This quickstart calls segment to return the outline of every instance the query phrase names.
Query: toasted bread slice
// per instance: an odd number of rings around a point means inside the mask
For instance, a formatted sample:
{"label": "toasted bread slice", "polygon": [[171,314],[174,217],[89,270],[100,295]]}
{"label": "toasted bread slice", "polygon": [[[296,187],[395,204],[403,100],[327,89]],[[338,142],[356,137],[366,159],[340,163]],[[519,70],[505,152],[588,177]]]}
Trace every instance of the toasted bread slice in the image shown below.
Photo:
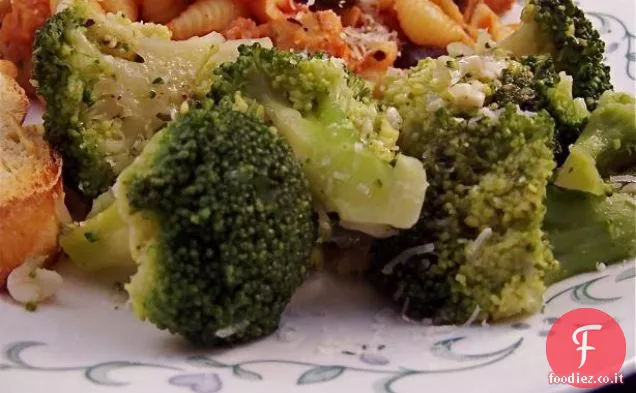
{"label": "toasted bread slice", "polygon": [[0,287],[5,286],[7,274],[30,258],[54,255],[58,250],[57,239],[64,206],[64,195],[61,172],[62,166],[61,160],[50,148],[43,138],[41,126],[31,126],[23,127],[13,116],[0,113]]}
{"label": "toasted bread slice", "polygon": [[[0,90],[0,116],[7,115],[15,119],[20,125],[22,122],[27,112],[29,104],[29,100],[24,90],[23,90],[15,79],[9,75],[2,72],[3,66],[0,62]],[[9,66],[7,66],[7,70],[9,70]]]}
{"label": "toasted bread slice", "polygon": [[18,74],[18,70],[16,66],[11,62],[7,60],[0,59],[0,74],[4,74],[14,79],[17,78]]}

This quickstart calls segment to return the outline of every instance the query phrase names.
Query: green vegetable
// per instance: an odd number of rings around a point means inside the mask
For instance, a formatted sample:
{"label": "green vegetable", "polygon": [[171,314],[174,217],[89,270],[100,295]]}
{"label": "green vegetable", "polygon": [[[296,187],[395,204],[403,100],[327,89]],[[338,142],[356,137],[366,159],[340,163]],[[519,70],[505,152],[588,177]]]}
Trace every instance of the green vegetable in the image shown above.
{"label": "green vegetable", "polygon": [[546,55],[551,56],[558,71],[563,71],[574,78],[573,91],[574,96],[583,98],[587,106],[590,110],[595,108],[598,99],[602,93],[613,88],[610,79],[610,69],[604,62],[604,56],[605,44],[591,22],[586,17],[583,11],[571,0],[528,0],[522,11],[520,28],[501,42],[501,47],[510,50],[515,56],[540,55]]}
{"label": "green vegetable", "polygon": [[568,146],[575,141],[585,125],[589,116],[585,101],[581,98],[573,98],[573,78],[564,72],[557,72],[551,57],[539,56],[528,56],[515,60],[509,58],[507,68],[503,70],[501,78],[494,84],[495,90],[489,102],[498,106],[508,102],[518,104],[522,110],[537,112],[542,109],[547,110],[556,122],[556,126],[554,150],[557,161],[561,163],[567,154]]}
{"label": "green vegetable", "polygon": [[78,225],[73,226],[71,230],[60,237],[60,245],[67,253],[75,264],[83,269],[94,271],[116,266],[135,266],[128,246],[130,234],[125,221],[114,204],[110,204],[108,208]]}
{"label": "green vegetable", "polygon": [[636,165],[636,98],[625,93],[606,92],[600,99],[597,107],[590,117],[589,121],[582,134],[570,148],[570,153],[562,167],[558,171],[555,184],[561,187],[601,195],[607,192],[608,188],[604,181],[608,176],[618,174]]}
{"label": "green vegetable", "polygon": [[543,227],[548,234],[555,258],[559,261],[560,269],[549,277],[549,282],[553,282],[585,272],[594,271],[598,263],[609,264],[636,256],[636,200],[633,195],[617,192],[610,196],[598,196],[576,191],[565,190],[552,186],[548,188],[547,201],[547,213],[544,220]]}
{"label": "green vegetable", "polygon": [[[399,143],[403,152],[423,158],[430,184],[422,214],[415,227],[389,239],[376,242],[370,278],[379,289],[391,295],[409,318],[432,318],[436,322],[464,323],[471,316],[480,320],[497,320],[539,310],[545,288],[544,276],[557,268],[541,226],[545,210],[543,203],[546,193],[546,185],[554,167],[553,156],[550,144],[554,130],[554,120],[544,111],[533,113],[520,112],[513,104],[508,104],[495,116],[459,116],[453,106],[439,108],[432,113],[426,107],[427,101],[418,99],[396,102],[396,95],[385,96],[386,103],[401,109],[405,123]],[[401,79],[394,91],[398,94],[417,91],[423,87],[421,80],[411,75],[415,80]]]}
{"label": "green vegetable", "polygon": [[[454,114],[465,116],[495,116],[497,111],[509,103],[519,106],[521,110],[531,112],[547,111],[555,121],[556,125],[554,136],[553,150],[560,163],[564,160],[569,145],[574,142],[586,123],[589,114],[583,100],[572,96],[572,78],[563,72],[557,72],[551,59],[547,57],[530,56],[521,58],[512,58],[500,50],[494,49],[483,53],[455,58],[446,56],[435,59],[422,60],[402,76],[389,76],[384,94],[388,99],[389,105],[395,105],[404,118],[423,122],[436,108],[445,107]],[[401,133],[410,132],[407,124]],[[426,102],[426,107],[419,101]]]}
{"label": "green vegetable", "polygon": [[[558,269],[541,226],[545,211],[544,200],[548,181],[555,166],[553,156],[554,120],[544,108],[546,99],[537,88],[537,80],[556,83],[557,73],[537,72],[541,79],[536,79],[528,66],[496,53],[454,59],[447,57],[422,60],[417,66],[401,74],[388,78],[382,101],[384,105],[395,107],[404,119],[398,144],[405,153],[422,158],[430,184],[420,219],[414,227],[386,240],[376,241],[370,278],[380,290],[390,294],[410,318],[431,318],[439,322],[463,323],[472,316],[481,320],[498,320],[538,310],[542,304],[545,275]],[[503,89],[514,87],[513,94],[498,94]]]}
{"label": "green vegetable", "polygon": [[357,229],[372,233],[379,227],[408,228],[416,222],[423,202],[426,188],[426,176],[420,161],[397,152],[398,131],[387,116],[370,96],[370,92],[363,80],[347,72],[341,60],[265,48],[255,45],[239,47],[240,55],[236,62],[225,64],[216,69],[216,79],[210,94],[217,100],[231,99],[237,109],[257,114],[273,125],[291,146],[309,181],[315,200],[328,212],[337,213],[341,221],[355,225]]}
{"label": "green vegetable", "polygon": [[48,142],[63,154],[65,182],[88,197],[95,197],[111,186],[115,178],[139,153],[148,139],[178,112],[184,99],[207,91],[212,82],[211,70],[217,63],[235,58],[236,45],[217,36],[208,36],[185,41],[170,41],[170,30],[162,26],[153,24],[132,23],[121,15],[108,14],[95,10],[85,0],[74,0],[62,11],[50,18],[37,35],[34,46],[34,76],[38,92],[47,102],[44,118],[45,136]]}
{"label": "green vegetable", "polygon": [[[462,323],[468,320],[500,320],[536,311],[542,306],[546,285],[576,273],[589,270],[598,262],[610,263],[634,254],[636,215],[633,198],[623,193],[607,197],[560,195],[547,191],[548,180],[553,177],[554,155],[562,156],[570,143],[597,146],[600,141],[604,155],[603,175],[623,173],[628,166],[634,168],[632,132],[634,121],[633,98],[612,92],[605,93],[591,117],[582,98],[574,98],[572,78],[563,72],[558,72],[550,58],[545,56],[511,57],[496,49],[483,53],[456,58],[445,56],[420,61],[416,67],[387,78],[382,103],[397,109],[404,120],[398,143],[403,153],[422,158],[430,184],[420,220],[412,229],[401,232],[395,237],[375,242],[370,278],[378,288],[391,296],[402,308],[405,315],[412,318],[432,318],[436,322]],[[599,130],[588,136],[588,129]]]}
{"label": "green vegetable", "polygon": [[[308,270],[311,256],[317,237],[317,221],[314,215],[308,183],[287,144],[260,120],[251,115],[237,112],[226,106],[214,107],[207,101],[199,108],[193,108],[153,136],[139,157],[119,177],[114,187],[116,201],[110,207],[62,236],[61,245],[73,261],[86,268],[104,268],[109,262],[113,265],[127,263],[118,256],[127,253],[140,267],[126,286],[134,311],[140,318],[150,320],[158,327],[181,335],[198,346],[242,342],[263,336],[276,329],[282,312],[293,292],[302,282]],[[96,242],[89,242],[84,235],[86,230],[99,234]],[[116,242],[106,234],[128,231]]]}

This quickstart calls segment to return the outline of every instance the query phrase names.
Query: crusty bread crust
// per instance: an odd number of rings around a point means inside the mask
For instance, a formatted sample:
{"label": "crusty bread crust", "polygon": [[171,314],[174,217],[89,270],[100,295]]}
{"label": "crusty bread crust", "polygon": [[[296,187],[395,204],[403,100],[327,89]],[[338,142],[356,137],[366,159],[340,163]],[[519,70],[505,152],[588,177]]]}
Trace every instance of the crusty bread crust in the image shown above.
{"label": "crusty bread crust", "polygon": [[22,199],[16,198],[0,206],[0,287],[5,285],[8,274],[31,257],[48,256],[55,254],[58,250],[59,214],[60,203],[63,203],[63,193],[60,162],[56,160],[47,170],[40,173],[44,177],[36,180],[39,184],[48,183],[49,187],[43,187]]}
{"label": "crusty bread crust", "polygon": [[19,92],[3,90],[0,84],[0,287],[4,286],[9,273],[30,258],[55,255],[58,250],[58,237],[61,215],[64,211],[64,194],[62,180],[62,159],[44,142],[41,126],[20,126],[24,115],[21,108],[5,111],[7,102],[20,103]]}
{"label": "crusty bread crust", "polygon": [[[16,79],[18,75],[18,70],[16,66],[11,62],[7,60],[0,59],[0,74],[4,74],[14,79]],[[0,0],[1,3],[2,0]]]}
{"label": "crusty bread crust", "polygon": [[7,66],[6,73],[0,71],[0,116],[4,115],[8,115],[14,118],[18,123],[22,123],[27,112],[29,104],[29,100],[24,90],[20,86],[17,81],[10,76],[10,66]]}

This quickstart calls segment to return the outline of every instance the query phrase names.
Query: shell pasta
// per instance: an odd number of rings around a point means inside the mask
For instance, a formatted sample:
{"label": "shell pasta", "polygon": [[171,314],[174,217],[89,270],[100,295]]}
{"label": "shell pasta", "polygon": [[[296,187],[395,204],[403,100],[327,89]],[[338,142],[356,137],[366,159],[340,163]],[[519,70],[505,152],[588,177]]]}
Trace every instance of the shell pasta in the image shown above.
{"label": "shell pasta", "polygon": [[437,5],[451,18],[456,22],[460,24],[464,23],[464,18],[457,4],[452,0],[429,0],[433,3]]}
{"label": "shell pasta", "polygon": [[136,0],[141,2],[141,10],[142,8],[141,16],[144,21],[156,23],[167,23],[180,14],[188,5],[188,0]]}
{"label": "shell pasta", "polygon": [[395,0],[395,9],[401,27],[407,37],[415,44],[433,46],[442,48],[453,42],[460,42],[472,44],[472,40],[465,31],[462,26],[444,12],[439,6],[428,0]]}
{"label": "shell pasta", "polygon": [[369,69],[385,71],[393,65],[398,55],[398,48],[396,43],[392,41],[388,41],[384,42],[378,42],[370,45],[368,51],[358,67],[366,70]]}
{"label": "shell pasta", "polygon": [[267,22],[272,20],[284,18],[285,16],[283,10],[289,10],[290,0],[248,0],[250,8],[254,13],[257,18],[262,22]]}
{"label": "shell pasta", "polygon": [[274,46],[284,50],[320,52],[343,59],[351,70],[370,80],[380,81],[391,67],[403,68],[429,53],[445,53],[447,45],[458,42],[473,47],[481,31],[485,30],[494,41],[500,41],[517,29],[519,25],[506,25],[500,19],[500,15],[511,8],[516,0],[357,0],[324,2],[300,0],[0,0],[0,57],[11,61],[18,67],[20,83],[32,94],[33,89],[30,83],[30,57],[34,34],[50,15],[57,13],[78,1],[105,13],[119,13],[133,22],[152,23],[166,26],[172,34],[172,40],[182,40],[217,32],[228,40],[239,39],[270,38]]}
{"label": "shell pasta", "polygon": [[377,0],[377,6],[378,10],[382,11],[389,10],[394,7],[395,0]]}
{"label": "shell pasta", "polygon": [[167,25],[173,34],[173,38],[177,40],[181,40],[196,36],[204,35],[214,31],[221,31],[228,27],[232,21],[239,17],[244,17],[248,15],[248,8],[244,3],[231,0],[200,0],[190,6],[176,18],[170,21]]}
{"label": "shell pasta", "polygon": [[342,13],[341,16],[343,26],[347,26],[356,27],[361,21],[362,12],[360,8],[356,6],[349,8]]}

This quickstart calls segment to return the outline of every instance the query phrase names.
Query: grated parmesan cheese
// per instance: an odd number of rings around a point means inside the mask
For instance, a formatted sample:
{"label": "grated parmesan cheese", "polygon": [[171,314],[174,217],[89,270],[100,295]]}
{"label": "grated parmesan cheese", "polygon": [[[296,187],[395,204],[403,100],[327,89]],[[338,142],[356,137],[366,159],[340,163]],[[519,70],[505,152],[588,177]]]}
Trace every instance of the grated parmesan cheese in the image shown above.
{"label": "grated parmesan cheese", "polygon": [[461,325],[462,328],[467,327],[473,324],[476,320],[480,313],[481,309],[479,305],[476,305],[476,306],[474,310],[470,316],[468,320]]}
{"label": "grated parmesan cheese", "polygon": [[215,332],[215,336],[216,336],[223,339],[231,336],[244,329],[249,326],[250,322],[246,320],[239,323],[225,327],[220,329]]}
{"label": "grated parmesan cheese", "polygon": [[497,59],[491,56],[480,56],[475,55],[464,57],[459,59],[458,62],[462,75],[471,74],[479,79],[494,80],[499,78],[507,65],[506,61],[504,60]]}
{"label": "grated parmesan cheese", "polygon": [[410,323],[413,322],[407,315],[410,302],[410,298],[408,297],[406,298],[401,311],[401,319],[405,321]]}
{"label": "grated parmesan cheese", "polygon": [[379,43],[394,42],[398,43],[398,35],[396,31],[391,31],[384,25],[377,21],[372,11],[365,11],[363,7],[363,12],[361,16],[362,26],[358,27],[353,27],[349,26],[344,28],[341,37],[350,47],[353,60],[357,61],[361,60],[370,52],[373,47]]}
{"label": "grated parmesan cheese", "polygon": [[394,267],[400,264],[405,262],[413,256],[421,255],[431,253],[434,251],[434,247],[433,243],[429,243],[417,246],[404,250],[388,263],[384,267],[381,272],[386,275],[392,274]]}
{"label": "grated parmesan cheese", "polygon": [[62,278],[57,272],[40,267],[47,257],[28,258],[23,264],[9,273],[6,285],[10,296],[16,301],[24,304],[41,302],[53,296],[61,287],[63,282]]}
{"label": "grated parmesan cheese", "polygon": [[386,111],[386,115],[387,119],[391,125],[393,127],[396,129],[400,129],[402,124],[402,118],[400,114],[396,108],[394,107],[389,107]]}
{"label": "grated parmesan cheese", "polygon": [[489,239],[493,232],[490,227],[487,227],[482,230],[474,241],[469,247],[468,258],[472,258],[483,245]]}
{"label": "grated parmesan cheese", "polygon": [[479,108],[483,106],[486,96],[481,87],[474,84],[464,83],[458,83],[455,85],[450,87],[448,90],[456,106],[464,108]]}
{"label": "grated parmesan cheese", "polygon": [[359,192],[366,196],[369,196],[370,192],[370,189],[368,185],[360,183],[360,184],[357,185],[356,188]]}
{"label": "grated parmesan cheese", "polygon": [[619,175],[615,176],[611,176],[609,181],[616,183],[636,183],[636,176],[630,175]]}

